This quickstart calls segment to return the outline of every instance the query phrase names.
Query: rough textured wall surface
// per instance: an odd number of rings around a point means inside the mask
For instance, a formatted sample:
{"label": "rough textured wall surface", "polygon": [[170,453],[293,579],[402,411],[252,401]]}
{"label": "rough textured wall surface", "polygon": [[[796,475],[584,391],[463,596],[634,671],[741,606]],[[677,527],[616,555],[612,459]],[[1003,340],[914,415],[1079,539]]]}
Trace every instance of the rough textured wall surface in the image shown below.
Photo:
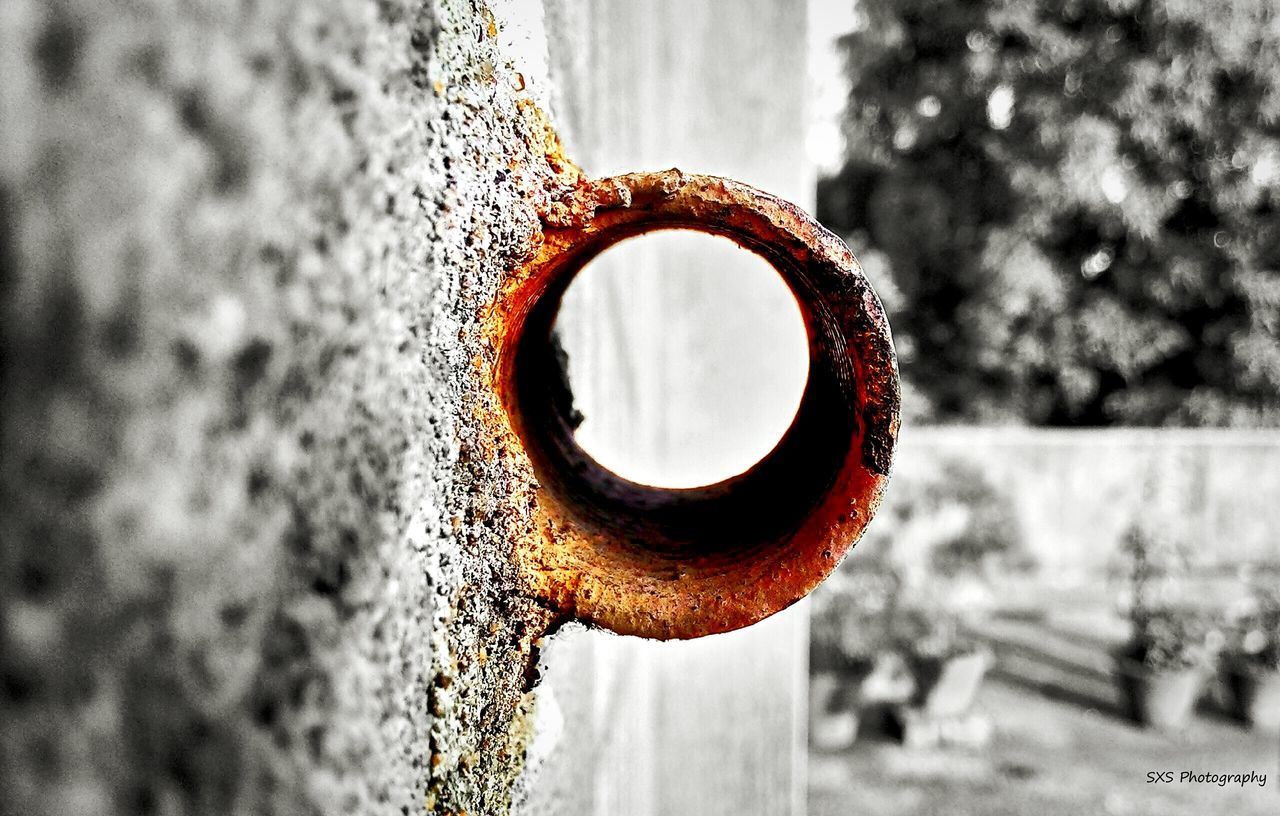
{"label": "rough textured wall surface", "polygon": [[544,614],[511,593],[499,513],[505,472],[477,448],[476,311],[537,234],[536,204],[562,183],[544,156],[545,125],[498,46],[502,17],[468,0],[190,3],[177,0],[5,0],[0,7],[0,270],[3,277],[2,462],[0,469],[0,810],[17,814],[502,812],[522,758],[527,677]]}

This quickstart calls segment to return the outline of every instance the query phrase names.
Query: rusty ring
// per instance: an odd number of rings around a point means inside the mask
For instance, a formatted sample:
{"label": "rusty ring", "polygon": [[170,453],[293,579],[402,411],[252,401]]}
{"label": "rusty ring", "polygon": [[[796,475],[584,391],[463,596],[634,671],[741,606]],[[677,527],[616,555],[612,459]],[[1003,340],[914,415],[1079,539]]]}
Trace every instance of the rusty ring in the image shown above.
{"label": "rusty ring", "polygon": [[[899,420],[899,383],[889,326],[880,303],[847,246],[793,205],[733,180],[671,171],[617,177],[592,183],[545,216],[544,241],[534,257],[508,281],[498,299],[498,359],[493,384],[532,470],[535,524],[515,545],[515,558],[524,589],[565,616],[627,634],[659,638],[690,638],[745,627],[798,601],[831,572],[861,534],[878,505],[889,471]],[[688,489],[657,488],[626,481],[595,462],[574,441],[563,371],[549,338],[563,293],[583,265],[616,242],[647,232],[673,227],[723,235],[763,257],[776,269],[799,301],[809,339],[810,374],[794,421],[772,452],[746,472],[714,485]]]}

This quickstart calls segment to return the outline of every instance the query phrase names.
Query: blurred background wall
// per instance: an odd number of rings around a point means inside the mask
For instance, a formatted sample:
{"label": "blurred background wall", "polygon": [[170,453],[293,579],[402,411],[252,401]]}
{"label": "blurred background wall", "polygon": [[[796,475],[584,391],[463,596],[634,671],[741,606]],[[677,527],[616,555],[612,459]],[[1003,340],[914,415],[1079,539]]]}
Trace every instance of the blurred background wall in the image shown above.
{"label": "blurred background wall", "polygon": [[[623,814],[794,814],[803,813],[807,629],[803,604],[744,631],[689,642],[653,643],[577,629],[556,634],[546,651],[547,678],[539,693],[539,725],[559,738],[535,747],[524,813]],[[645,236],[619,267],[607,254],[588,268],[560,323],[579,407],[588,415],[582,429],[633,469],[632,476],[696,484],[732,475],[755,461],[741,461],[744,440],[771,446],[790,419],[804,375],[805,340],[790,295],[778,296],[776,276],[743,251],[716,252],[710,243]],[[737,178],[805,206],[812,205],[814,176],[805,152],[807,101],[807,20],[805,3],[765,0],[728,4],[675,2],[560,2],[548,4],[549,19],[570,20],[581,45],[550,51],[557,84],[555,105],[569,152],[593,176],[670,167]]]}
{"label": "blurred background wall", "polygon": [[1007,504],[1020,541],[1043,579],[1064,588],[1104,579],[1115,563],[1124,534],[1136,523],[1157,523],[1177,530],[1189,542],[1191,556],[1199,567],[1210,570],[1248,563],[1280,562],[1280,502],[1280,439],[1271,431],[1200,429],[1170,430],[1138,429],[1087,430],[935,427],[905,429],[894,479],[900,488],[885,501],[883,526],[890,527],[904,560],[923,563],[929,553],[928,541],[944,539],[957,520],[942,513],[915,514],[911,527],[899,526],[926,483],[965,477],[986,483]]}

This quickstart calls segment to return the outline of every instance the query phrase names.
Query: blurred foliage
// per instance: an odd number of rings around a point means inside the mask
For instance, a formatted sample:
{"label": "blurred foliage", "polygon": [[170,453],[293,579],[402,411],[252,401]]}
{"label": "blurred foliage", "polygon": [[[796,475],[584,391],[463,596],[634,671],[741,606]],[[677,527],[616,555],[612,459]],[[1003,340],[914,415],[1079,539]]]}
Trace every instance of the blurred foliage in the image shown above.
{"label": "blurred foliage", "polygon": [[1129,582],[1128,612],[1133,625],[1133,633],[1126,655],[1153,671],[1169,671],[1190,668],[1211,668],[1225,642],[1225,637],[1219,627],[1220,612],[1196,603],[1195,591],[1191,587],[1192,579],[1187,544],[1164,524],[1143,519],[1130,526],[1121,541],[1120,557],[1125,561]]}
{"label": "blurred foliage", "polygon": [[942,576],[956,576],[967,572],[981,574],[994,568],[1008,572],[1027,571],[1035,566],[1033,556],[1025,545],[1022,529],[1009,498],[988,481],[982,469],[974,464],[952,461],[945,464],[940,478],[930,486],[932,491],[927,495],[926,512],[935,512],[949,502],[967,510],[963,526],[936,544],[931,554],[932,567]]}
{"label": "blurred foliage", "polygon": [[1126,655],[1152,671],[1173,671],[1195,668],[1207,670],[1213,667],[1225,638],[1217,627],[1214,617],[1203,610],[1191,607],[1169,607],[1161,609],[1144,610],[1134,621],[1134,635]]}
{"label": "blurred foliage", "polygon": [[968,575],[981,577],[1030,571],[1036,567],[1034,556],[1026,545],[1024,533],[1009,495],[992,484],[983,469],[972,462],[950,459],[942,461],[938,471],[923,479],[900,479],[895,482],[894,491],[879,511],[876,524],[869,529],[860,551],[872,550],[894,560],[917,557],[916,552],[897,553],[893,543],[902,539],[914,523],[950,519],[953,523],[941,524],[921,534],[928,538],[927,555],[929,572],[940,580]]}
{"label": "blurred foliage", "polygon": [[1128,585],[1122,599],[1131,619],[1141,621],[1149,611],[1187,604],[1193,592],[1189,549],[1186,543],[1165,524],[1144,518],[1132,523],[1122,537],[1117,555],[1121,565],[1118,571],[1124,575]]}
{"label": "blurred foliage", "polygon": [[1276,425],[1280,419],[1280,13],[1274,0],[859,0],[860,27],[844,40],[852,86],[847,121],[849,156],[843,172],[821,184],[819,218],[849,237],[872,274],[882,265],[889,276],[875,280],[891,312],[913,414],[933,419],[1050,424]]}
{"label": "blurred foliage", "polygon": [[979,641],[966,632],[960,615],[944,605],[923,603],[918,603],[899,610],[893,618],[890,637],[897,650],[910,658],[942,660],[960,655],[973,653],[981,647]]}
{"label": "blurred foliage", "polygon": [[891,644],[891,630],[901,583],[900,575],[886,560],[874,559],[860,559],[856,569],[838,568],[813,596],[811,615],[811,661],[817,668],[830,669],[868,668],[878,654]]}
{"label": "blurred foliage", "polygon": [[1273,584],[1266,584],[1258,582],[1245,597],[1247,607],[1244,613],[1232,621],[1233,636],[1229,644],[1229,649],[1234,659],[1269,671],[1280,671],[1280,589]]}
{"label": "blurred foliage", "polygon": [[943,597],[913,590],[906,586],[900,572],[885,558],[848,559],[812,596],[810,654],[812,667],[821,670],[834,670],[865,674],[870,671],[878,656],[892,652],[911,658],[943,659],[975,651],[979,644],[965,632],[960,611],[951,607]]}

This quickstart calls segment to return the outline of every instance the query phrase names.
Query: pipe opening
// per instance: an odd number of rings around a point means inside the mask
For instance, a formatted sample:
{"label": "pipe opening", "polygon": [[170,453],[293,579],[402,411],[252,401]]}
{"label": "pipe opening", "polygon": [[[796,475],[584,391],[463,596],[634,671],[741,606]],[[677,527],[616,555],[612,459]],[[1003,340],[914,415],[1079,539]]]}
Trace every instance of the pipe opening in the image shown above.
{"label": "pipe opening", "polygon": [[718,483],[749,470],[775,447],[793,421],[807,382],[809,349],[804,322],[794,295],[769,262],[722,237],[689,231],[665,230],[621,241],[585,265],[566,290],[552,332],[567,356],[567,382],[580,421],[573,434],[584,452],[609,471],[634,483],[667,488],[692,488]]}
{"label": "pipe opening", "polygon": [[[496,456],[515,452],[528,463],[532,491],[512,493],[531,522],[528,534],[516,541],[515,562],[526,591],[568,616],[622,633],[664,638],[694,637],[746,626],[796,601],[828,574],[861,533],[875,509],[888,474],[896,432],[899,395],[891,341],[881,308],[847,247],[790,204],[730,180],[666,172],[623,176],[592,183],[552,215],[539,247],[506,284],[494,309],[486,313],[486,331],[498,353],[490,374],[519,450],[498,446]],[[593,260],[627,240],[673,230],[697,231],[696,240],[726,238],[758,257],[769,282],[781,280],[802,324],[807,377],[799,376],[801,396],[784,433],[764,456],[728,478],[694,487],[660,487],[622,477],[585,450],[564,347],[580,344],[560,321],[572,314],[574,299],[563,305],[572,284]],[[639,308],[624,298],[619,310]]]}
{"label": "pipe opening", "polygon": [[675,564],[690,565],[684,568],[713,572],[753,559],[759,551],[771,549],[803,520],[836,479],[852,440],[858,435],[855,379],[844,338],[825,308],[816,303],[800,265],[747,235],[728,233],[780,276],[799,303],[807,338],[809,373],[798,408],[785,433],[765,456],[745,471],[713,484],[688,488],[657,487],[628,480],[604,467],[584,450],[574,432],[580,418],[569,387],[564,350],[552,331],[566,291],[582,269],[603,252],[629,238],[658,231],[699,228],[676,221],[617,230],[597,237],[558,259],[557,267],[515,333],[512,418],[545,490],[580,530],[594,531],[591,541],[604,561],[626,562],[641,570],[664,575]]}

